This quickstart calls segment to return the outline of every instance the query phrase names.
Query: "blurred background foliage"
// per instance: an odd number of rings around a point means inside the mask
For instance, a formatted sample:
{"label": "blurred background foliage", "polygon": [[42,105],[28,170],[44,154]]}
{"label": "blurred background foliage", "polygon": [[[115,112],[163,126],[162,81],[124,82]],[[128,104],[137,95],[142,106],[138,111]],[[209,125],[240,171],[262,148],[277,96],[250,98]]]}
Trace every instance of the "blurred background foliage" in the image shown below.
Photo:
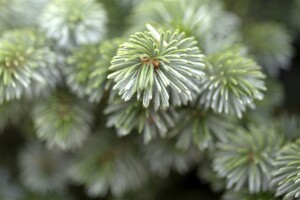
{"label": "blurred background foliage", "polygon": [[[300,78],[300,58],[297,53],[300,48],[300,0],[239,0],[189,1],[196,4],[186,4],[183,10],[170,7],[162,11],[156,8],[162,6],[161,1],[143,0],[97,0],[99,7],[86,7],[84,12],[78,7],[77,18],[62,23],[59,30],[53,29],[61,19],[51,21],[53,27],[49,28],[45,20],[52,19],[51,11],[57,11],[55,6],[46,14],[45,5],[58,3],[72,11],[73,0],[0,0],[0,65],[6,62],[1,53],[16,46],[4,43],[5,38],[13,43],[5,34],[10,36],[23,27],[46,30],[47,44],[38,45],[35,41],[44,62],[64,72],[58,75],[54,72],[50,77],[47,70],[31,71],[37,74],[36,82],[28,89],[21,88],[19,92],[25,93],[22,100],[11,100],[0,105],[0,199],[7,200],[171,200],[195,200],[199,198],[213,200],[266,200],[277,199],[274,195],[276,190],[269,185],[270,177],[262,170],[260,180],[249,177],[240,181],[237,178],[241,170],[253,170],[246,160],[244,165],[240,163],[232,167],[230,171],[222,168],[227,164],[245,158],[263,165],[267,162],[268,168],[264,169],[270,171],[272,163],[281,167],[291,161],[283,156],[291,149],[297,153],[296,141],[300,133]],[[215,113],[197,105],[201,100],[197,99],[189,106],[184,106],[169,115],[173,118],[178,117],[177,122],[166,135],[167,139],[155,138],[145,146],[142,138],[135,134],[118,138],[115,128],[106,128],[107,118],[111,119],[120,110],[115,110],[111,102],[107,108],[107,99],[116,99],[114,92],[108,93],[112,83],[105,79],[112,56],[116,54],[116,47],[134,32],[140,29],[146,20],[159,30],[179,29],[186,32],[187,36],[194,36],[205,53],[213,58],[217,55],[224,55],[228,46],[233,53],[232,46],[242,52],[246,49],[246,55],[257,62],[267,76],[265,98],[261,101],[253,100],[257,108],[253,110],[247,110],[240,119],[233,117],[223,117],[222,113]],[[74,36],[84,30],[71,28],[73,23],[81,22],[81,17],[102,19],[103,24],[96,24],[91,34],[97,33],[99,38]],[[149,123],[149,131],[156,131],[153,127],[153,118],[161,115],[135,107],[139,112],[148,114],[139,123]],[[65,29],[76,32],[69,39],[75,42],[60,49],[54,40],[63,40]],[[203,8],[203,16],[185,16],[186,12],[198,3],[209,7],[208,11]],[[18,93],[5,92],[6,86],[0,85],[0,99],[9,99]],[[235,130],[239,125],[239,139],[234,134],[223,138],[222,132]],[[191,17],[192,22],[197,19],[197,24],[187,23],[179,20],[182,16]],[[240,146],[244,145],[248,141],[244,154],[234,151]],[[59,58],[57,63],[52,63],[50,55],[54,51]],[[160,12],[173,14],[174,22],[167,21],[169,14],[159,16]],[[48,85],[43,85],[40,77],[52,79]],[[256,141],[263,141],[255,150],[256,154],[252,154]],[[288,193],[282,188],[276,192],[279,196]],[[281,150],[278,156],[273,155],[285,145],[292,143]],[[90,73],[101,78],[96,80],[93,76],[84,76]],[[73,49],[77,42],[85,45]],[[288,172],[292,174],[300,171],[296,168]],[[197,32],[197,25],[203,26],[203,30]],[[61,69],[66,58],[68,66]],[[104,71],[97,70],[98,66],[105,67]],[[298,191],[295,184],[292,196]],[[90,46],[101,46],[90,51]],[[104,110],[109,108],[113,110],[112,114]],[[246,184],[252,180],[258,185]],[[163,122],[170,123],[166,115]],[[187,130],[194,135],[185,135]],[[58,37],[56,31],[63,31]],[[269,159],[260,159],[267,155]],[[76,65],[76,70],[69,65]],[[261,125],[255,127],[252,123]],[[123,122],[128,126],[130,122]],[[26,37],[22,44],[27,42]],[[193,111],[194,115],[187,114]],[[95,56],[89,59],[89,55]]]}

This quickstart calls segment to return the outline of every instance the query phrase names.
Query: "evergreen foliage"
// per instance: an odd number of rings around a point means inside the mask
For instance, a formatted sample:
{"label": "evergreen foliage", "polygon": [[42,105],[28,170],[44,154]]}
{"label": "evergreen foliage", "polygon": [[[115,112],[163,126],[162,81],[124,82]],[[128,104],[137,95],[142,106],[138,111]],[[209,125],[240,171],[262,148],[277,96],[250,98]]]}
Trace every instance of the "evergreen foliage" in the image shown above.
{"label": "evergreen foliage", "polygon": [[284,28],[279,25],[272,23],[264,22],[266,23],[257,23],[246,28],[244,35],[244,39],[252,55],[254,55],[256,59],[270,76],[278,76],[280,69],[287,69],[293,53],[293,49],[291,43],[292,39],[290,35],[286,31]]}
{"label": "evergreen foliage", "polygon": [[139,133],[143,133],[144,142],[147,143],[157,136],[166,137],[168,129],[174,126],[176,121],[177,115],[176,111],[172,108],[163,111],[159,110],[157,111],[152,108],[145,109],[140,102],[123,102],[120,98],[112,102],[105,110],[105,114],[108,114],[107,123],[108,127],[116,126],[118,135],[123,136],[128,134],[135,130]]}
{"label": "evergreen foliage", "polygon": [[224,195],[223,199],[226,200],[278,200],[276,197],[275,199],[272,193],[266,193],[252,194],[252,195],[246,190],[244,190],[239,192],[229,191]]}
{"label": "evergreen foliage", "polygon": [[[102,131],[97,131],[94,135],[90,137],[82,151],[75,156],[75,160],[70,170],[71,178],[80,183],[84,183],[87,187],[87,191],[90,196],[104,196],[109,191],[111,191],[113,195],[119,196],[123,193],[129,190],[132,190],[140,186],[147,178],[147,172],[144,165],[141,161],[140,155],[136,152],[136,145],[133,145],[131,141],[128,138],[120,139],[116,137],[108,130],[102,129]],[[114,145],[110,144],[114,143]]]}
{"label": "evergreen foliage", "polygon": [[[55,66],[56,60],[55,53],[47,46],[46,39],[42,34],[34,30],[26,29],[22,30],[17,30],[9,31],[3,34],[0,40],[0,63],[1,67],[0,74],[1,79],[0,86],[0,101],[18,99],[22,97],[26,92],[30,94],[35,93],[40,93],[44,88],[49,86],[47,78],[52,76],[52,81],[57,79]],[[39,88],[35,88],[34,84],[39,84]]]}
{"label": "evergreen foliage", "polygon": [[33,191],[44,193],[51,192],[61,192],[66,185],[68,178],[67,173],[66,173],[69,166],[69,158],[57,149],[53,149],[49,150],[42,144],[38,142],[30,142],[23,151],[20,156],[21,175],[23,178],[24,184]]}
{"label": "evergreen foliage", "polygon": [[242,128],[237,129],[235,132],[227,135],[227,139],[217,145],[217,151],[214,160],[214,168],[221,177],[226,177],[227,181],[226,185],[227,189],[234,189],[235,191],[239,191],[244,187],[248,188],[250,194],[268,191],[271,187],[270,185],[272,165],[274,158],[274,152],[277,152],[283,144],[283,137],[274,130],[274,128],[269,126],[263,125],[258,126],[250,125],[248,129]]}
{"label": "evergreen foliage", "polygon": [[196,82],[203,76],[203,69],[205,66],[203,59],[203,55],[201,54],[196,42],[193,38],[185,38],[184,33],[173,32],[163,32],[159,33],[154,30],[151,32],[137,33],[131,36],[129,42],[123,44],[118,50],[117,55],[113,58],[111,67],[109,69],[114,71],[108,75],[108,79],[114,79],[115,83],[113,89],[117,89],[125,102],[130,99],[135,95],[137,99],[142,101],[144,107],[147,107],[153,102],[155,110],[168,108],[170,105],[170,96],[173,104],[179,106],[185,104],[193,99],[193,94],[199,92]]}
{"label": "evergreen foliage", "polygon": [[[145,148],[144,157],[146,159],[151,171],[159,174],[164,177],[168,175],[173,171],[175,171],[181,174],[188,172],[192,165],[197,161],[197,157],[195,155],[195,151],[192,147],[186,151],[182,150],[176,148],[173,141],[161,140],[156,140],[148,144]],[[156,162],[158,160],[161,162]]]}
{"label": "evergreen foliage", "polygon": [[277,186],[277,190],[276,195],[278,196],[285,195],[285,199],[295,198],[296,199],[300,196],[299,173],[299,154],[300,150],[299,147],[299,140],[294,143],[286,145],[278,154],[276,157],[276,161],[273,163],[275,171],[272,172],[273,178],[272,183]]}
{"label": "evergreen foliage", "polygon": [[33,114],[33,120],[37,135],[41,139],[46,140],[49,146],[54,146],[58,147],[62,149],[73,149],[81,146],[83,142],[87,137],[89,133],[93,119],[90,114],[91,112],[92,106],[83,101],[77,99],[70,95],[59,92],[45,100],[43,99],[34,106],[32,116]]}
{"label": "evergreen foliage", "polygon": [[11,1],[5,0],[1,0],[0,3],[0,33],[6,28],[12,29],[14,28],[18,28],[35,25],[37,24],[37,20],[36,15],[37,17],[40,13],[42,9],[48,1],[49,0],[9,0]]}
{"label": "evergreen foliage", "polygon": [[[283,96],[284,91],[283,87],[279,82],[272,79],[270,79],[266,82],[266,86],[267,90],[264,93],[264,99],[260,101],[256,101],[256,108],[249,111],[245,113],[244,120],[248,121],[252,123],[256,123],[260,124],[263,121],[269,121],[270,124],[271,122],[274,117],[274,115],[283,103],[284,101],[284,94]],[[295,133],[290,133],[293,134]]]}
{"label": "evergreen foliage", "polygon": [[88,44],[100,41],[104,37],[105,31],[105,25],[107,20],[105,11],[99,3],[94,2],[94,0],[53,0],[46,6],[43,12],[39,23],[41,27],[46,33],[49,37],[55,39],[58,43],[59,46],[66,48],[72,47],[75,45]]}
{"label": "evergreen foliage", "polygon": [[78,48],[74,50],[67,60],[68,65],[64,69],[64,73],[67,79],[67,83],[71,90],[81,98],[87,96],[90,102],[99,102],[103,96],[105,91],[109,90],[111,85],[111,81],[107,81],[108,69],[112,58],[116,53],[118,46],[122,43],[122,39],[118,39],[110,40],[103,42],[100,46],[96,45],[86,45],[83,47]]}
{"label": "evergreen foliage", "polygon": [[0,0],[0,200],[125,200],[194,199],[255,200],[300,199],[300,166],[299,155],[300,151],[299,84],[299,59],[296,53],[299,46],[300,24],[299,20],[300,0],[283,1],[278,0],[60,0]]}
{"label": "evergreen foliage", "polygon": [[[238,40],[237,28],[239,24],[238,18],[234,15],[223,10],[223,6],[221,1],[197,0],[145,0],[136,7],[131,18],[133,26],[131,31],[141,30],[145,23],[150,23],[159,26],[162,24],[172,30],[177,29],[185,33],[189,36],[194,36],[199,43],[200,49],[206,53],[210,53],[230,45]],[[145,9],[146,6],[149,9]]]}
{"label": "evergreen foliage", "polygon": [[[226,134],[234,129],[233,123],[234,120],[231,118],[221,114],[217,114],[210,110],[206,110],[202,108],[196,106],[192,106],[187,108],[180,110],[178,119],[174,128],[171,129],[170,134],[172,136],[177,136],[176,146],[181,149],[188,149],[194,145],[201,150],[209,148],[213,148],[214,144],[216,140],[223,140]],[[218,124],[218,126],[215,125]]]}
{"label": "evergreen foliage", "polygon": [[221,51],[207,58],[209,63],[206,68],[205,71],[206,76],[201,80],[201,95],[199,103],[207,108],[210,108],[219,113],[234,114],[241,118],[244,111],[245,112],[247,107],[254,107],[254,100],[259,99],[260,101],[263,97],[262,91],[266,89],[264,82],[265,75],[261,72],[260,68],[253,60],[243,57],[241,51],[239,48],[233,49]]}

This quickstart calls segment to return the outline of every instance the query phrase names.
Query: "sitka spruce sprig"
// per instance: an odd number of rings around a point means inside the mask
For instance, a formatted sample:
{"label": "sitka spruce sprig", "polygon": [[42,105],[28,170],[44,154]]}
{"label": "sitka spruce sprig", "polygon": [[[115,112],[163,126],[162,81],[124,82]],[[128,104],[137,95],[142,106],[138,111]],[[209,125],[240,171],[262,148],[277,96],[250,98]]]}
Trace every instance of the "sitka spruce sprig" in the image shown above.
{"label": "sitka spruce sprig", "polygon": [[104,196],[109,192],[115,196],[119,196],[124,193],[135,189],[141,186],[148,178],[148,169],[142,161],[142,158],[135,142],[126,138],[118,138],[108,130],[101,127],[101,131],[97,130],[87,141],[86,145],[82,149],[82,150],[75,154],[75,157],[73,165],[69,170],[72,178],[79,183],[85,183],[88,195],[93,197],[100,196]]}
{"label": "sitka spruce sprig", "polygon": [[144,0],[136,6],[130,18],[133,22],[132,23],[131,31],[136,31],[142,29],[145,23],[150,23],[156,26],[163,26],[167,28],[167,30],[179,30],[186,33],[189,36],[193,36],[199,42],[199,46],[202,51],[209,54],[217,50],[231,45],[236,42],[239,34],[237,30],[239,25],[239,21],[237,17],[231,13],[226,12],[223,8],[223,5],[221,1],[200,0]]}
{"label": "sitka spruce sprig", "polygon": [[92,110],[92,106],[86,102],[81,100],[76,99],[75,97],[67,93],[57,92],[51,96],[46,99],[43,99],[36,103],[33,109],[32,116],[34,125],[37,135],[41,140],[45,140],[50,147],[52,146],[60,148],[64,150],[68,150],[77,148],[81,146],[88,136],[90,132],[91,125],[94,117],[90,114]]}
{"label": "sitka spruce sprig", "polygon": [[158,136],[162,137],[166,137],[169,129],[175,125],[178,115],[174,108],[171,107],[165,110],[155,110],[152,105],[150,108],[144,108],[141,102],[137,102],[133,101],[124,102],[120,99],[116,99],[105,109],[104,113],[108,115],[107,118],[107,127],[116,127],[118,135],[123,136],[136,131],[143,134],[144,142],[147,143]]}
{"label": "sitka spruce sprig", "polygon": [[[57,78],[55,75],[56,54],[47,46],[47,41],[44,35],[36,30],[28,29],[24,29],[5,32],[0,39],[0,102],[7,101],[20,98],[28,93],[32,94],[42,90],[49,86],[51,82],[55,81]],[[38,89],[34,84],[38,84],[43,89]],[[51,80],[47,80],[49,76],[52,76]]]}
{"label": "sitka spruce sprig", "polygon": [[123,41],[123,39],[117,38],[112,40],[108,40],[104,42],[100,45],[99,44],[93,45],[85,45],[74,49],[71,54],[67,59],[67,65],[63,69],[66,79],[67,84],[72,91],[80,98],[87,97],[90,102],[99,102],[102,98],[105,92],[109,90],[112,84],[112,80],[107,80],[108,70],[111,60],[116,53],[118,47]]}
{"label": "sitka spruce sprig", "polygon": [[261,71],[260,67],[252,60],[243,55],[243,49],[239,47],[233,47],[218,52],[208,57],[208,64],[204,71],[205,75],[201,81],[201,85],[200,89],[201,93],[199,104],[207,108],[210,108],[219,113],[234,114],[239,117],[242,117],[242,113],[245,112],[247,107],[254,107],[254,100],[259,100],[263,99],[263,91],[266,90],[264,79],[265,79],[265,75]]}
{"label": "sitka spruce sprig", "polygon": [[300,196],[300,182],[299,184],[300,176],[300,170],[299,166],[300,164],[300,159],[299,157],[300,153],[300,149],[299,145],[300,143],[300,139],[295,142],[287,145],[280,150],[276,157],[276,159],[273,164],[274,168],[272,175],[273,176],[272,183],[276,188],[276,196],[285,196],[284,200],[294,199],[298,199]]}
{"label": "sitka spruce sprig", "polygon": [[104,27],[107,21],[106,12],[101,5],[93,0],[54,0],[49,2],[43,11],[39,21],[40,26],[42,30],[44,30],[49,37],[55,39],[60,47],[66,48],[70,48],[76,46],[76,45],[89,44],[97,42],[104,38],[105,32],[106,29]]}
{"label": "sitka spruce sprig", "polygon": [[174,105],[181,105],[191,101],[196,94],[200,91],[197,83],[204,74],[203,70],[205,66],[204,61],[204,57],[197,46],[197,42],[192,38],[186,38],[184,33],[172,32],[168,31],[159,33],[151,27],[149,32],[138,32],[131,36],[130,40],[122,45],[118,50],[117,55],[113,58],[111,67],[109,68],[112,72],[108,76],[109,79],[114,79],[114,90],[118,90],[119,95],[126,101],[130,100],[134,96],[143,102],[143,106],[147,107],[153,102],[155,110],[162,108],[166,108],[170,106],[170,102]]}
{"label": "sitka spruce sprig", "polygon": [[209,148],[214,148],[215,141],[223,140],[227,133],[232,131],[235,127],[234,118],[223,115],[225,114],[220,114],[216,113],[211,110],[207,110],[202,108],[198,108],[194,106],[184,108],[180,109],[175,125],[169,132],[169,136],[177,136],[177,141],[176,146],[180,149],[188,149],[194,145],[202,150]]}
{"label": "sitka spruce sprig", "polygon": [[243,38],[245,42],[249,48],[250,53],[255,57],[257,61],[263,68],[265,72],[269,75],[273,77],[279,75],[281,69],[287,70],[289,66],[289,63],[293,54],[293,48],[291,44],[292,38],[280,24],[272,23],[264,22],[266,23],[257,23],[253,25],[248,25],[245,29],[243,34]]}
{"label": "sitka spruce sprig", "polygon": [[227,139],[217,144],[217,151],[213,163],[214,169],[221,177],[225,177],[227,180],[226,189],[232,189],[239,192],[242,188],[247,188],[250,194],[266,192],[271,190],[271,173],[273,161],[275,160],[275,152],[279,151],[284,142],[283,135],[277,132],[275,128],[270,125],[263,124],[258,126],[253,124],[246,128],[240,128],[233,132],[227,135]]}
{"label": "sitka spruce sprig", "polygon": [[58,149],[49,149],[40,142],[36,141],[31,141],[24,149],[23,147],[23,152],[19,156],[19,164],[22,168],[21,173],[25,185],[33,191],[36,191],[43,194],[47,194],[47,192],[57,192],[61,193],[67,185],[68,179],[67,171],[69,167],[70,163],[70,158],[63,152]]}
{"label": "sitka spruce sprig", "polygon": [[233,191],[229,191],[224,194],[223,196],[223,200],[281,200],[278,198],[274,198],[274,194],[271,192],[264,192],[256,194],[249,194],[249,191],[245,190],[242,190],[238,192]]}

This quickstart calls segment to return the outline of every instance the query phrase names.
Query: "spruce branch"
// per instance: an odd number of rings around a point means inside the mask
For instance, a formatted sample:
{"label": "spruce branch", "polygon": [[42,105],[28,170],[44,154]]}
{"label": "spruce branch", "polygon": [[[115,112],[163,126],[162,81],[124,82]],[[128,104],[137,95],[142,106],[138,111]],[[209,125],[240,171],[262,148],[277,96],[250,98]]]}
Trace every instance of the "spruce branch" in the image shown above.
{"label": "spruce branch", "polygon": [[107,78],[115,80],[113,89],[118,91],[118,92],[126,102],[135,96],[137,99],[142,101],[144,107],[148,107],[152,102],[156,111],[160,108],[168,108],[170,105],[170,97],[173,104],[179,105],[184,104],[193,99],[193,94],[199,92],[197,82],[203,75],[203,69],[205,66],[203,60],[203,56],[197,46],[197,42],[192,38],[186,38],[183,33],[173,32],[163,32],[156,34],[152,32],[138,32],[131,36],[129,41],[120,46],[118,50],[117,55],[113,58],[111,67],[109,69],[112,71]]}
{"label": "spruce branch", "polygon": [[[5,29],[22,28],[35,25],[37,24],[37,18],[40,13],[40,12],[47,2],[49,0],[0,0],[0,25],[1,29]],[[3,31],[1,30],[0,30],[1,33]]]}
{"label": "spruce branch", "polygon": [[211,53],[217,50],[231,45],[238,40],[238,34],[239,20],[234,14],[224,11],[221,1],[197,0],[146,0],[137,5],[131,17],[132,26],[131,31],[139,31],[144,30],[144,23],[150,23],[158,27],[164,27],[168,30],[178,30],[185,33],[188,36],[193,36],[199,43],[201,50],[207,54]]}
{"label": "spruce branch", "polygon": [[115,101],[111,102],[104,112],[108,116],[107,123],[108,128],[113,126],[117,128],[118,135],[121,136],[127,135],[134,131],[138,131],[138,133],[143,133],[144,142],[147,143],[158,136],[162,137],[166,137],[168,132],[169,128],[174,126],[178,115],[172,107],[171,107],[166,110],[161,110],[155,111],[154,107],[144,108],[141,102],[135,102],[131,101],[127,102],[124,102],[120,99],[116,99]]}
{"label": "spruce branch", "polygon": [[[40,33],[36,31],[28,29],[23,30],[15,30],[4,33],[0,40],[0,103],[5,100],[9,101],[14,99],[18,99],[26,94],[28,95],[33,93],[37,93],[37,95],[44,90],[48,90],[49,85],[53,87],[58,80],[59,73],[55,65],[56,61],[55,53],[50,50],[44,36]],[[50,76],[53,79],[48,80]]]}
{"label": "spruce branch", "polygon": [[58,147],[65,150],[74,149],[80,147],[89,134],[90,128],[93,120],[92,111],[92,106],[83,101],[76,99],[75,97],[65,93],[58,92],[51,97],[47,99],[43,99],[35,105],[32,112],[34,125],[38,138],[46,141],[49,146],[53,146]]}
{"label": "spruce branch", "polygon": [[75,157],[75,160],[70,170],[70,174],[72,179],[77,182],[85,185],[87,192],[90,196],[105,196],[109,190],[115,196],[119,196],[126,192],[134,190],[141,186],[147,180],[147,171],[139,155],[136,150],[136,144],[127,138],[116,138],[112,132],[103,128],[91,136],[86,143],[82,150],[77,153]]}
{"label": "spruce branch", "polygon": [[53,0],[46,6],[40,18],[40,27],[46,32],[47,36],[56,40],[59,46],[65,48],[69,48],[77,45],[88,44],[98,42],[103,39],[106,31],[106,24],[107,20],[106,13],[101,4],[96,2],[93,0]]}
{"label": "spruce branch", "polygon": [[184,174],[188,172],[196,162],[199,156],[194,148],[190,148],[186,150],[182,150],[175,147],[174,140],[157,139],[152,141],[148,145],[141,147],[143,148],[144,156],[145,160],[151,171],[163,177],[167,177],[172,171],[182,174]]}
{"label": "spruce branch", "polygon": [[274,169],[272,175],[272,184],[277,188],[276,195],[280,196],[284,195],[284,200],[294,199],[298,199],[300,196],[300,186],[299,182],[300,174],[299,166],[300,160],[299,161],[300,145],[300,140],[297,140],[296,142],[288,144],[281,149],[277,155],[276,159],[273,163]]}
{"label": "spruce branch", "polygon": [[194,145],[201,150],[209,148],[214,148],[215,141],[223,139],[227,135],[225,134],[235,129],[233,117],[225,115],[214,113],[213,111],[200,108],[196,106],[190,106],[179,110],[179,116],[175,126],[170,131],[169,135],[173,136],[177,136],[177,141],[176,146],[181,149],[187,149]]}
{"label": "spruce branch", "polygon": [[205,69],[205,75],[201,81],[201,88],[199,104],[204,106],[206,108],[210,108],[219,113],[234,114],[241,118],[243,112],[245,112],[247,107],[254,107],[254,100],[258,99],[259,100],[263,99],[263,91],[266,90],[264,80],[265,76],[261,71],[259,66],[252,60],[242,55],[242,49],[235,47],[231,48],[228,48],[208,57],[207,61],[208,63]]}
{"label": "spruce branch", "polygon": [[67,156],[57,149],[47,149],[42,143],[36,142],[29,142],[20,154],[19,159],[22,180],[23,180],[25,185],[33,191],[42,193],[55,192],[62,192],[65,188],[68,182],[67,170],[69,167],[70,161]]}
{"label": "spruce branch", "polygon": [[109,90],[113,81],[107,80],[108,70],[111,61],[113,57],[116,54],[118,46],[124,41],[118,38],[117,39],[109,40],[104,42],[100,45],[87,45],[74,49],[70,55],[67,60],[68,65],[64,69],[64,73],[66,76],[66,81],[70,89],[81,98],[87,96],[90,102],[99,102],[101,99],[105,91]]}
{"label": "spruce branch", "polygon": [[255,194],[251,194],[246,190],[244,188],[244,190],[236,192],[231,190],[226,192],[223,196],[222,200],[279,200],[278,198],[274,198],[274,194],[270,193],[272,192],[267,192]]}
{"label": "spruce branch", "polygon": [[227,140],[217,144],[217,152],[214,159],[214,168],[221,177],[226,177],[227,181],[227,189],[232,189],[235,191],[239,191],[244,187],[248,189],[250,194],[253,194],[267,191],[271,188],[270,184],[271,178],[272,163],[275,158],[275,154],[281,147],[284,141],[283,136],[277,133],[275,128],[269,125],[262,124],[260,125],[250,125],[248,129],[242,128],[238,128],[235,133],[227,134]]}
{"label": "spruce branch", "polygon": [[288,69],[293,53],[292,39],[291,35],[287,32],[285,28],[278,24],[269,22],[262,23],[256,23],[245,28],[243,36],[245,44],[249,47],[250,52],[255,58],[259,64],[263,67],[267,74],[274,77],[279,75],[280,69]]}

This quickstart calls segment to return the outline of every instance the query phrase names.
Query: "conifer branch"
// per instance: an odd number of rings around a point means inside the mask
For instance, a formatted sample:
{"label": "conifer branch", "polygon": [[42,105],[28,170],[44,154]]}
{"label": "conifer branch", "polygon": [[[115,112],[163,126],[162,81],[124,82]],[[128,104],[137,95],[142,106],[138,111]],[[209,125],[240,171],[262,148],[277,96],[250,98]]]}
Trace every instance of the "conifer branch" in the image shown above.
{"label": "conifer branch", "polygon": [[68,65],[64,69],[64,73],[66,76],[66,81],[70,89],[81,98],[88,97],[90,102],[99,102],[103,96],[105,92],[111,89],[112,82],[111,80],[107,80],[108,70],[111,61],[113,57],[116,53],[118,46],[122,43],[122,39],[117,38],[117,39],[105,41],[100,45],[87,45],[77,48],[73,50],[71,55],[67,59]]}
{"label": "conifer branch", "polygon": [[80,147],[89,134],[91,126],[93,119],[91,112],[92,106],[81,100],[79,100],[68,94],[63,94],[62,92],[58,92],[46,100],[44,98],[36,104],[33,109],[33,120],[36,131],[37,136],[41,139],[46,141],[49,146],[58,147],[65,150],[74,149]]}
{"label": "conifer branch", "polygon": [[[25,29],[23,30],[19,30],[9,31],[3,34],[3,35],[0,39],[0,102],[13,100],[14,99],[19,99],[26,94],[39,93],[51,86],[53,86],[59,80],[56,67],[56,55],[47,45],[44,35],[36,31],[29,29]],[[48,77],[52,77],[52,80],[48,80]]]}
{"label": "conifer branch", "polygon": [[273,163],[274,170],[272,174],[272,184],[277,188],[276,195],[279,196],[285,195],[284,196],[286,200],[291,199],[296,199],[300,197],[300,188],[299,179],[300,175],[299,164],[300,142],[299,140],[294,143],[288,144],[280,150],[276,157],[276,159]]}
{"label": "conifer branch", "polygon": [[175,110],[171,107],[166,110],[160,110],[156,111],[151,107],[146,109],[140,102],[128,101],[130,102],[123,102],[121,99],[113,101],[105,110],[104,113],[108,115],[107,124],[108,128],[113,126],[117,128],[118,135],[123,136],[131,133],[135,131],[143,134],[144,142],[147,143],[158,136],[162,137],[166,137],[169,129],[174,126],[178,115]]}
{"label": "conifer branch", "polygon": [[125,102],[136,96],[137,100],[141,100],[144,107],[148,107],[150,104],[154,105],[155,110],[162,108],[168,108],[170,105],[170,99],[177,104],[185,104],[193,99],[193,94],[200,92],[196,82],[203,76],[203,69],[205,65],[203,61],[203,56],[197,46],[197,42],[192,38],[186,38],[183,33],[173,32],[161,32],[159,38],[154,37],[151,32],[137,33],[131,36],[130,40],[122,45],[119,49],[116,56],[113,58],[111,67],[109,69],[112,71],[107,78],[115,80],[113,90],[118,90],[118,93]]}
{"label": "conifer branch", "polygon": [[93,43],[98,42],[102,40],[105,34],[105,28],[107,20],[106,13],[101,4],[96,2],[93,0],[53,0],[44,9],[39,21],[40,26],[46,33],[48,37],[55,39],[60,47],[67,48],[73,47],[77,45],[89,44]]}
{"label": "conifer branch", "polygon": [[272,127],[263,125],[257,126],[251,125],[248,130],[243,128],[237,129],[235,133],[227,134],[227,140],[219,143],[217,146],[218,150],[215,156],[214,163],[214,168],[221,177],[226,177],[227,181],[226,189],[233,189],[234,191],[238,191],[245,187],[248,189],[250,194],[252,194],[269,191],[271,187],[270,183],[271,177],[272,164],[275,157],[274,153],[280,149],[284,141],[283,136],[279,134]]}
{"label": "conifer branch", "polygon": [[204,71],[205,75],[201,81],[199,104],[204,106],[204,107],[213,109],[216,113],[234,114],[241,118],[243,112],[245,112],[247,107],[254,107],[254,99],[263,100],[263,91],[266,90],[264,80],[265,76],[261,71],[259,66],[252,60],[242,55],[242,52],[240,48],[231,48],[219,52],[209,57],[207,66]]}
{"label": "conifer branch", "polygon": [[114,196],[119,196],[127,191],[131,191],[141,186],[147,179],[147,170],[136,151],[136,147],[131,141],[126,138],[121,139],[116,137],[108,130],[101,131],[96,133],[90,137],[82,150],[76,155],[74,163],[70,170],[71,177],[77,182],[85,184],[88,194],[93,197],[106,195],[108,191],[111,191]]}

